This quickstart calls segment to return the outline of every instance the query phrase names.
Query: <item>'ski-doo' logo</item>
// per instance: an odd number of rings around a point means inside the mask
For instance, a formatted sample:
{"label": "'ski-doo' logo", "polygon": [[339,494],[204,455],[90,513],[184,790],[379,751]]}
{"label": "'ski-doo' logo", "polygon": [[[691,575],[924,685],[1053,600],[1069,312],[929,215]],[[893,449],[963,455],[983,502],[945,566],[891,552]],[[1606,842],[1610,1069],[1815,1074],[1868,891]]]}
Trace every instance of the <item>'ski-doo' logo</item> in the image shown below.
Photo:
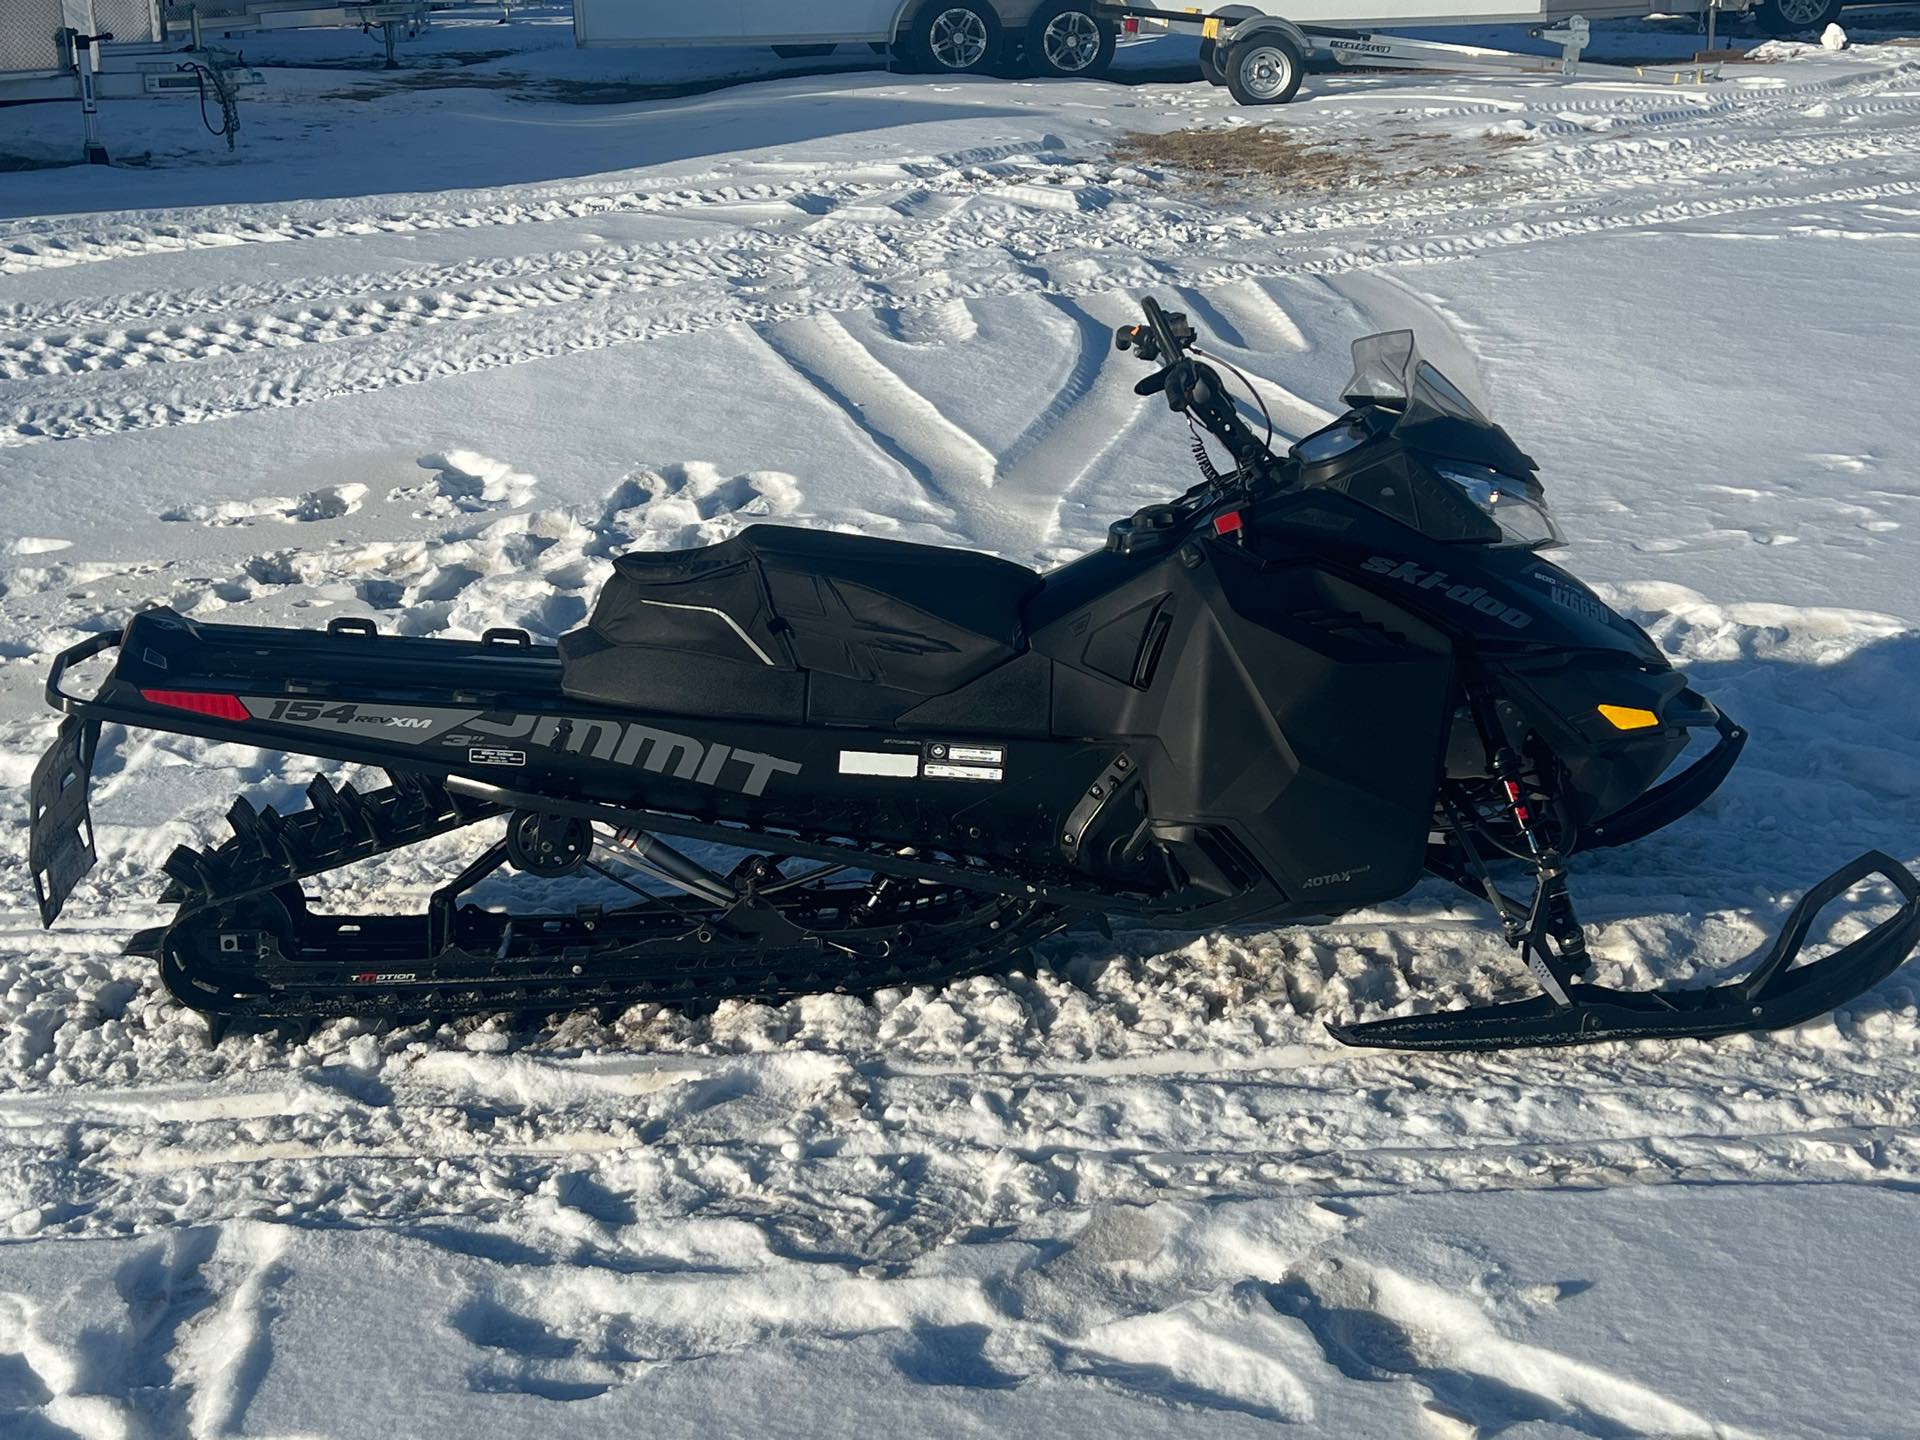
{"label": "'ski-doo' logo", "polygon": [[500,721],[477,718],[468,720],[467,729],[506,739],[526,738],[530,744],[623,765],[635,765],[685,781],[735,790],[749,796],[761,796],[773,774],[799,775],[803,767],[797,762],[717,743],[709,745],[684,735],[641,724],[571,718],[519,715]]}
{"label": "'ski-doo' logo", "polygon": [[1515,629],[1526,628],[1533,618],[1524,611],[1507,604],[1481,587],[1450,582],[1449,573],[1439,570],[1429,571],[1413,563],[1376,555],[1363,562],[1363,569],[1370,573],[1386,576],[1424,591],[1432,591],[1451,602],[1473,609]]}

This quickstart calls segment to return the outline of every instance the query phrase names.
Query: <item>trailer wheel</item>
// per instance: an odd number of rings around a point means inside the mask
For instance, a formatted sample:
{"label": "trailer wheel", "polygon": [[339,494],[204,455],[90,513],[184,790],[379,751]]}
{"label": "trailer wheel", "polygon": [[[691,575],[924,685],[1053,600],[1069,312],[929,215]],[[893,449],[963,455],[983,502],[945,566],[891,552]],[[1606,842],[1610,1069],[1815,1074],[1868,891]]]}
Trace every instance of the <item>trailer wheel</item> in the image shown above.
{"label": "trailer wheel", "polygon": [[[1223,62],[1228,45],[1211,38],[1202,38],[1199,54],[1199,63],[1203,78],[1212,86],[1223,87],[1228,83]],[[1247,5],[1225,5],[1212,12],[1214,18],[1239,20],[1260,14]]]}
{"label": "trailer wheel", "polygon": [[1203,39],[1199,50],[1199,66],[1204,80],[1211,85],[1217,87],[1225,86],[1227,82],[1226,73],[1222,64],[1219,47],[1215,41],[1210,39]]}
{"label": "trailer wheel", "polygon": [[1839,17],[1844,0],[1762,0],[1753,11],[1758,26],[1769,34],[1779,36],[1820,31]]}
{"label": "trailer wheel", "polygon": [[1070,78],[1098,76],[1105,72],[1113,57],[1116,43],[1115,29],[1098,14],[1092,0],[1053,0],[1035,13],[1026,31],[1025,54],[1033,68],[1041,75]]}
{"label": "trailer wheel", "polygon": [[1283,104],[1292,99],[1300,85],[1304,69],[1303,57],[1297,45],[1284,34],[1269,30],[1235,42],[1228,51],[1224,67],[1227,85],[1236,103],[1243,105]]}
{"label": "trailer wheel", "polygon": [[813,58],[827,55],[833,52],[835,46],[831,44],[803,44],[799,45],[775,45],[771,47],[776,55],[784,59]]}
{"label": "trailer wheel", "polygon": [[986,0],[931,0],[917,14],[912,22],[910,52],[922,68],[938,73],[976,73],[993,64],[1001,48],[998,22]]}

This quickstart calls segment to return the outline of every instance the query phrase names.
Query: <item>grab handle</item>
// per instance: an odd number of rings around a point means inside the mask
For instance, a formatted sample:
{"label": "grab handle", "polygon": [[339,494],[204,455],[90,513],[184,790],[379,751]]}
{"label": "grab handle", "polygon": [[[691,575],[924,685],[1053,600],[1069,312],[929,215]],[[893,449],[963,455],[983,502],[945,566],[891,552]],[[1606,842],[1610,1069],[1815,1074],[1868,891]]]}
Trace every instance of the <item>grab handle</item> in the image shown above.
{"label": "grab handle", "polygon": [[68,714],[75,714],[98,697],[83,697],[67,694],[60,685],[67,667],[81,663],[110,648],[117,647],[121,641],[121,632],[101,632],[57,654],[46,683],[45,698],[50,706]]}

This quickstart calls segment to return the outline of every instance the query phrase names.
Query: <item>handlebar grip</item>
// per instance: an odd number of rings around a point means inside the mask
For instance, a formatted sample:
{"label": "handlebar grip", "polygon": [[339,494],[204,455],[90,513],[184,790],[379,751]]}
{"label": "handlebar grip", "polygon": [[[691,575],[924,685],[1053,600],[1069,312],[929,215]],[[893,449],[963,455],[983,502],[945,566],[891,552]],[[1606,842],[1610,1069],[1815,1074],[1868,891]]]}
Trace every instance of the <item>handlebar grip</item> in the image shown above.
{"label": "handlebar grip", "polygon": [[1143,310],[1164,363],[1172,363],[1184,354],[1183,348],[1174,338],[1165,313],[1153,297],[1146,295],[1143,299]]}

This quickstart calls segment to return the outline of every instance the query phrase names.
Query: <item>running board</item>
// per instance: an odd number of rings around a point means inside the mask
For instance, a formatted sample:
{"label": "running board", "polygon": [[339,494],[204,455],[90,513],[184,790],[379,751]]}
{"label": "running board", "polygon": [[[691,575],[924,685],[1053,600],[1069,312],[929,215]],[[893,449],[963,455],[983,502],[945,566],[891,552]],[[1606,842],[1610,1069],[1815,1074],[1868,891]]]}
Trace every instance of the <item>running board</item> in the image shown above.
{"label": "running board", "polygon": [[[1795,904],[1781,933],[1744,979],[1714,987],[1630,992],[1578,982],[1567,987],[1570,1004],[1558,1005],[1551,996],[1427,1015],[1405,1016],[1328,1029],[1335,1039],[1352,1046],[1425,1050],[1482,1051],[1672,1037],[1709,1038],[1747,1031],[1784,1029],[1817,1018],[1872,988],[1899,967],[1920,943],[1920,880],[1894,858],[1875,850],[1862,855],[1812,888]],[[1793,965],[1818,914],[1859,882],[1876,875],[1888,880],[1905,898],[1900,909],[1863,936],[1817,961]]]}

